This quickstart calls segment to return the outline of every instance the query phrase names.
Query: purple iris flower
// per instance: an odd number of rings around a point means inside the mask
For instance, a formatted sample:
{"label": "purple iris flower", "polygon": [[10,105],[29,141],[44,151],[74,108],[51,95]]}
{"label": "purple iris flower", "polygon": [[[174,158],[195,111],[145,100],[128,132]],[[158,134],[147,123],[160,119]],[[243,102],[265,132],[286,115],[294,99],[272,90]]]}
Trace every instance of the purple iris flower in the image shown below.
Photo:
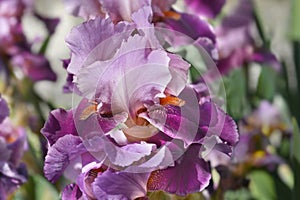
{"label": "purple iris flower", "polygon": [[26,149],[27,144],[26,143],[26,137],[25,130],[20,127],[14,127],[8,117],[9,113],[8,107],[6,101],[0,97],[0,111],[1,115],[0,124],[0,199],[4,199],[22,184],[26,181],[27,177],[26,169],[24,164],[20,162],[23,154]]}
{"label": "purple iris flower", "polygon": [[[262,101],[257,109],[250,115],[244,120],[239,123],[239,127],[241,135],[240,141],[236,146],[234,150],[234,161],[238,163],[246,163],[253,166],[265,166],[271,169],[275,166],[284,162],[283,159],[273,153],[268,151],[267,147],[271,144],[271,138],[274,130],[282,131],[283,134],[282,137],[287,136],[288,131],[288,127],[279,110],[276,106],[266,101]],[[272,146],[276,147],[279,144],[272,143]]]}
{"label": "purple iris flower", "polygon": [[253,7],[253,2],[249,0],[241,0],[238,4],[234,10],[228,15],[224,17],[222,21],[220,26],[216,28],[217,42],[220,56],[220,60],[218,61],[217,65],[221,73],[227,74],[231,69],[239,67],[246,63],[255,62],[266,64],[272,67],[276,70],[280,70],[280,65],[274,54],[262,47],[258,46],[252,33],[252,29],[254,24]]}
{"label": "purple iris flower", "polygon": [[[179,56],[165,51],[156,37],[153,27],[149,18],[152,14],[151,8],[145,6],[132,15],[133,23],[123,22],[114,23],[109,19],[97,17],[84,23],[73,29],[67,38],[68,45],[71,50],[71,58],[67,69],[69,73],[73,74],[73,83],[79,91],[78,95],[82,96],[82,101],[72,110],[66,111],[61,109],[52,111],[42,131],[49,143],[49,147],[44,166],[45,176],[51,181],[55,181],[63,174],[77,184],[68,186],[64,191],[63,198],[78,198],[83,197],[101,199],[109,198],[124,199],[133,199],[145,196],[148,190],[162,190],[180,195],[184,195],[203,190],[208,184],[211,177],[209,164],[204,158],[209,151],[215,148],[229,155],[232,147],[238,140],[237,130],[234,121],[206,96],[202,96],[203,91],[197,93],[196,86],[187,84],[187,76],[190,65]],[[182,180],[179,186],[178,179]]]}

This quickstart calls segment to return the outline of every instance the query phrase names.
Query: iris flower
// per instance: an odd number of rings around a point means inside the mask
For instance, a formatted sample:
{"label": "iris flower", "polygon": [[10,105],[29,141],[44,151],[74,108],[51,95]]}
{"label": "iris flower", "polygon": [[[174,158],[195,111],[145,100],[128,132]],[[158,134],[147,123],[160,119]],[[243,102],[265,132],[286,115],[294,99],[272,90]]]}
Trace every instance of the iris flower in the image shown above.
{"label": "iris flower", "polygon": [[26,136],[24,128],[13,126],[9,118],[9,111],[8,106],[5,100],[0,96],[0,199],[6,199],[9,194],[10,194],[22,184],[26,182],[27,176],[26,168],[24,164],[20,162],[23,154],[26,149],[27,144],[26,143]]}
{"label": "iris flower", "polygon": [[71,51],[71,57],[67,70],[73,75],[74,85],[78,90],[77,94],[81,96],[82,100],[74,109],[66,111],[61,109],[52,111],[42,131],[49,143],[49,148],[45,161],[45,176],[51,181],[56,181],[63,173],[76,183],[67,187],[64,191],[63,197],[77,199],[82,197],[86,198],[107,199],[111,198],[122,199],[133,199],[146,196],[147,191],[161,190],[180,195],[185,195],[193,192],[202,191],[208,184],[211,177],[209,163],[204,159],[206,152],[214,149],[229,154],[233,145],[238,141],[237,129],[234,121],[206,96],[196,90],[197,86],[187,84],[187,76],[190,65],[178,55],[165,51],[155,34],[153,24],[148,20],[152,15],[152,8],[147,6],[140,9],[132,15],[132,22],[123,22],[113,23],[110,18],[104,19],[100,17],[87,21],[73,29],[67,38],[67,42]]}

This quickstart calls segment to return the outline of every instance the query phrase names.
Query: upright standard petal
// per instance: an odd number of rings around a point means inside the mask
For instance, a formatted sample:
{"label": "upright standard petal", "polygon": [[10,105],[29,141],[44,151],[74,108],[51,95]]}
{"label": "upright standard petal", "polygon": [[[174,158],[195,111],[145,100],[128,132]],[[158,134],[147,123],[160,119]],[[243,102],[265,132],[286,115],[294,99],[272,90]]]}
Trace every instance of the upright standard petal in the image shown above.
{"label": "upright standard petal", "polygon": [[130,35],[133,30],[131,25],[128,25],[122,22],[115,25],[112,23],[110,19],[103,19],[98,17],[93,20],[90,20],[72,29],[71,33],[67,37],[66,41],[71,51],[71,60],[69,65],[67,69],[69,73],[75,74],[76,75],[81,68],[85,65],[85,66],[100,60],[101,61],[107,60],[113,57],[115,53],[120,46],[121,42]]}

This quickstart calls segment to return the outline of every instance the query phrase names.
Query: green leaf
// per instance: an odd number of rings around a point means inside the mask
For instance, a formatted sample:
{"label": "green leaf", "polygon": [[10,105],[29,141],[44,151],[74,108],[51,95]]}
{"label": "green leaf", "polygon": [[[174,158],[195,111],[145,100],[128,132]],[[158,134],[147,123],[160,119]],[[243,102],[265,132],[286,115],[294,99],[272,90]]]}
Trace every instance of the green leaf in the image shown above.
{"label": "green leaf", "polygon": [[199,80],[199,79],[201,75],[199,71],[192,65],[191,66],[189,71],[192,83],[193,83]]}
{"label": "green leaf", "polygon": [[298,124],[296,120],[296,119],[293,118],[292,122],[293,124],[293,135],[292,142],[293,140],[291,154],[292,166],[294,174],[294,184],[293,195],[293,199],[295,200],[299,199],[300,193],[299,186],[300,188],[300,133]]}
{"label": "green leaf", "polygon": [[46,179],[39,175],[33,175],[35,176],[30,176],[28,182],[23,185],[17,192],[12,199],[15,200],[41,200],[39,199],[48,200],[58,200],[59,198],[59,194],[57,191],[54,187],[55,186],[46,180]]}
{"label": "green leaf", "polygon": [[293,139],[292,150],[291,155],[293,159],[294,157],[299,164],[300,162],[300,133],[298,124],[296,120],[296,119],[293,118],[292,120],[293,126]]}
{"label": "green leaf", "polygon": [[247,110],[249,105],[248,104],[246,98],[247,91],[245,90],[247,89],[245,73],[244,73],[243,69],[235,69],[237,70],[232,71],[228,77],[224,78],[224,83],[226,92],[227,106],[227,110],[229,114],[230,115],[235,119],[239,119],[243,117]]}
{"label": "green leaf", "polygon": [[253,171],[250,175],[250,184],[249,188],[251,192],[253,197],[258,200],[276,200],[276,192],[274,180],[273,180],[271,175],[264,171],[260,170],[256,171]]}
{"label": "green leaf", "polygon": [[300,27],[299,23],[300,19],[300,0],[293,0],[292,3],[291,10],[292,8],[291,25],[291,36],[293,40],[300,41]]}
{"label": "green leaf", "polygon": [[268,67],[262,67],[262,69],[261,73],[259,77],[257,88],[257,95],[262,98],[265,99],[272,100],[275,94],[276,88],[276,73],[272,68]]}
{"label": "green leaf", "polygon": [[244,188],[237,190],[230,190],[225,192],[224,199],[229,200],[251,200],[254,198],[251,195],[250,191]]}

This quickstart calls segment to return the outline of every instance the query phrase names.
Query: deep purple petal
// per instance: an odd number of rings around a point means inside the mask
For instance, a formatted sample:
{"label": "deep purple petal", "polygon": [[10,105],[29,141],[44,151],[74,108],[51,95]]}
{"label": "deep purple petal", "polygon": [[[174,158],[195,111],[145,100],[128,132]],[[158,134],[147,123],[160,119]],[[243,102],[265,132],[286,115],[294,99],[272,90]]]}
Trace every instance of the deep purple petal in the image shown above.
{"label": "deep purple petal", "polygon": [[253,2],[248,0],[240,0],[237,5],[232,11],[231,13],[223,18],[221,25],[223,29],[228,30],[236,28],[244,27],[248,26],[252,21],[253,23]]}
{"label": "deep purple petal", "polygon": [[27,76],[34,81],[48,80],[49,81],[56,81],[56,75],[51,68],[49,62],[43,55],[33,54],[27,52],[23,52],[23,53],[17,55],[13,57],[12,61],[13,65],[20,67]]}
{"label": "deep purple petal", "polygon": [[198,141],[206,135],[208,127],[214,127],[217,123],[217,110],[215,105],[210,103],[204,103],[203,105],[199,105],[198,97],[195,91],[191,87],[186,87],[179,96],[179,98],[184,100],[185,104],[181,107],[168,105],[163,107],[161,106],[153,106],[149,108],[148,116],[144,115],[142,116],[160,130],[170,137],[183,140],[187,145],[193,142]]}
{"label": "deep purple petal", "polygon": [[47,155],[45,158],[44,170],[45,176],[49,181],[54,182],[61,176],[64,171],[68,166],[72,160],[78,158],[82,153],[86,152],[86,150],[83,145],[81,139],[77,136],[69,135],[65,135],[57,140],[55,144],[50,147],[49,148]]}
{"label": "deep purple petal", "polygon": [[164,22],[166,23],[167,27],[175,31],[182,33],[191,38],[194,40],[196,40],[201,37],[210,39],[214,44],[216,40],[216,37],[211,27],[208,22],[194,15],[182,13],[181,15],[180,13],[180,18],[178,19],[167,18]]}
{"label": "deep purple petal", "polygon": [[123,200],[134,199],[145,196],[147,192],[147,182],[149,175],[148,173],[134,173],[116,172],[114,173],[108,170],[103,173],[96,178],[94,183],[92,184],[95,197],[99,200],[106,199],[118,199]]}
{"label": "deep purple petal", "polygon": [[268,65],[274,69],[274,70],[279,71],[280,71],[281,67],[280,63],[274,54],[263,49],[259,49],[254,52],[251,58],[252,61],[257,62],[259,63]]}
{"label": "deep purple petal", "polygon": [[58,18],[51,18],[43,16],[37,13],[35,13],[35,16],[39,19],[45,24],[46,28],[48,31],[49,35],[52,35],[55,31],[56,28],[60,21],[60,19]]}
{"label": "deep purple petal", "polygon": [[174,167],[170,167],[166,169],[154,171],[150,176],[148,183],[148,190],[162,190],[171,193],[184,196],[190,193],[202,191],[206,187],[208,186],[211,176],[210,172],[210,168],[207,162],[200,158],[199,157],[199,153],[200,145],[191,145],[185,153],[176,163]]}
{"label": "deep purple petal", "polygon": [[226,1],[227,0],[185,0],[185,2],[188,8],[193,11],[193,13],[211,18],[215,18],[220,12]]}
{"label": "deep purple petal", "polygon": [[239,136],[236,123],[235,122],[231,117],[222,110],[219,107],[218,109],[218,124],[216,127],[216,129],[222,130],[221,133],[220,138],[228,144],[232,146],[236,144],[238,142],[239,138]]}
{"label": "deep purple petal", "polygon": [[2,123],[5,118],[8,117],[10,112],[9,113],[9,109],[6,101],[0,96],[0,123]]}
{"label": "deep purple petal", "polygon": [[41,131],[41,132],[47,139],[51,146],[52,145],[60,138],[68,134],[77,135],[77,133],[73,118],[73,111],[71,110],[65,111],[67,110],[61,109],[58,109],[51,111],[47,121],[46,121],[44,126]]}

